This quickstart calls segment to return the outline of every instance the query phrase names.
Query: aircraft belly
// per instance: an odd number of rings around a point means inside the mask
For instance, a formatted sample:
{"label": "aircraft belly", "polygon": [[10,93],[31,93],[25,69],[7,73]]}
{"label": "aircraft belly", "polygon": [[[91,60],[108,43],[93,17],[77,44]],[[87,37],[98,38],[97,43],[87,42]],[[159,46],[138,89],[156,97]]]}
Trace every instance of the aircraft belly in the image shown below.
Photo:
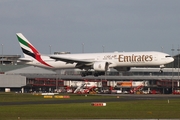
{"label": "aircraft belly", "polygon": [[127,63],[122,62],[124,63],[119,63],[115,65],[116,64],[112,64],[108,67],[115,67],[117,66],[122,67],[120,66],[125,67],[135,67],[148,66],[155,66],[163,64],[159,62],[125,62]]}

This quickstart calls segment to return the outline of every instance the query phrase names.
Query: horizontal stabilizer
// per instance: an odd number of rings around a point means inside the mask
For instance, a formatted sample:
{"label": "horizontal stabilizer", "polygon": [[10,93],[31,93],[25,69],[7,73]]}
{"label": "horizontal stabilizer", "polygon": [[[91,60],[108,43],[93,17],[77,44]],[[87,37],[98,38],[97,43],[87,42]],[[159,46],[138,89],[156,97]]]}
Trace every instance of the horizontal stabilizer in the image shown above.
{"label": "horizontal stabilizer", "polygon": [[30,62],[34,61],[30,58],[19,58],[19,60],[18,58],[19,62]]}

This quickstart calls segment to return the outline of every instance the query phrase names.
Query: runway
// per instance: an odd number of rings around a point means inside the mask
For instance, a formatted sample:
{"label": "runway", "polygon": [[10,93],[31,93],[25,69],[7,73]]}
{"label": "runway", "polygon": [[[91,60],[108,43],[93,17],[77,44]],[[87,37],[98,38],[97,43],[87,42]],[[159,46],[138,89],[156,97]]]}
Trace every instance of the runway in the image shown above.
{"label": "runway", "polygon": [[[55,100],[40,101],[36,101],[20,102],[2,102],[1,101],[0,106],[13,105],[25,105],[42,104],[64,104],[79,103],[83,103],[100,102],[117,102],[128,101],[145,100],[158,100],[156,99],[163,100],[180,99],[180,95],[174,95],[170,94],[166,95],[158,94],[154,95],[150,94],[145,95],[129,94],[98,94],[96,95],[103,96],[115,96],[111,98],[101,99],[91,99],[71,100],[72,99],[57,100],[59,99]],[[87,96],[88,98],[88,95]]]}

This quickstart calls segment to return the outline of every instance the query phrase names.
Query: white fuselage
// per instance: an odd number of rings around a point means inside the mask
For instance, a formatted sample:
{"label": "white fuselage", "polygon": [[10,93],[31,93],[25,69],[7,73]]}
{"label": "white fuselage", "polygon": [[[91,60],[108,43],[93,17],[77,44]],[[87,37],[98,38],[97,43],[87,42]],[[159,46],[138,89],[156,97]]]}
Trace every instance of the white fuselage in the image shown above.
{"label": "white fuselage", "polygon": [[[77,59],[87,61],[92,61],[92,63],[99,62],[106,62],[110,63],[109,66],[109,68],[118,67],[138,67],[142,66],[143,67],[154,66],[158,66],[166,64],[172,62],[174,59],[169,55],[165,53],[152,51],[150,52],[121,52],[103,53],[95,53],[77,54],[68,54],[50,55],[52,56],[56,56],[56,57],[60,56],[61,57],[65,57],[71,59]],[[76,64],[78,63],[70,63],[54,60],[56,59],[52,59],[48,56],[44,56],[42,55],[41,57],[43,61],[50,65],[50,66],[45,65],[39,62],[35,59],[31,60],[33,61],[31,62],[26,63],[28,64],[40,67],[54,69],[69,69],[76,68]]]}

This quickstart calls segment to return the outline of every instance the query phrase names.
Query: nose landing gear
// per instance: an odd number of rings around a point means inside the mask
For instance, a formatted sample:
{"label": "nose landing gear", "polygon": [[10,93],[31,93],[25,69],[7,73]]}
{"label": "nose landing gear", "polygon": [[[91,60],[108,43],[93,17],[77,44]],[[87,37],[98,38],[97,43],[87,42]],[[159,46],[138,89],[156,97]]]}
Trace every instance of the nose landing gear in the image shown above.
{"label": "nose landing gear", "polygon": [[165,66],[164,65],[160,65],[160,69],[159,73],[163,73],[163,69]]}

